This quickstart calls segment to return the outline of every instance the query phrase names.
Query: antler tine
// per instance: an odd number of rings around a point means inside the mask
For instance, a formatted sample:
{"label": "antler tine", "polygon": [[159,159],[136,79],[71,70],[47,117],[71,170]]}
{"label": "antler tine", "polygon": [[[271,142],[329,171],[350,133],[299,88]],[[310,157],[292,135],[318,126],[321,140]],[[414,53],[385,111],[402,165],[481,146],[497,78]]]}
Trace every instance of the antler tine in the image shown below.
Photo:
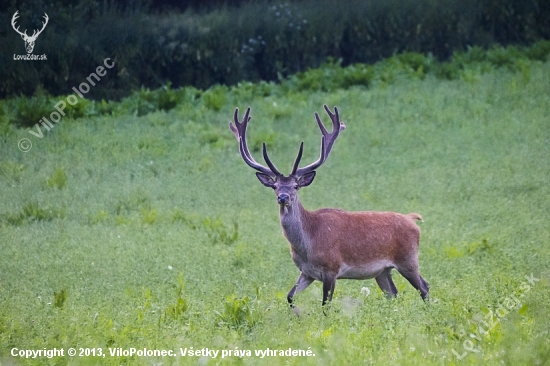
{"label": "antler tine", "polygon": [[[241,156],[247,165],[248,165],[252,168],[270,176],[280,175],[279,170],[274,170],[257,163],[251,155],[246,142],[246,132],[247,124],[250,119],[250,106],[246,111],[244,116],[242,122],[239,122],[238,115],[238,108],[236,108],[234,115],[234,125],[231,121],[229,124],[230,129],[233,133],[239,142],[239,148]],[[267,158],[268,165],[272,166],[271,162]],[[264,151],[265,149],[265,143],[264,145]]]}
{"label": "antler tine", "polygon": [[[229,125],[230,130],[233,132],[233,133],[237,140],[239,140],[239,133],[237,128],[230,120]],[[234,118],[235,124],[238,124],[238,109],[237,107],[234,114]]]}
{"label": "antler tine", "polygon": [[318,160],[311,164],[305,167],[297,169],[295,173],[295,175],[299,177],[304,175],[307,173],[316,169],[321,165],[323,164],[326,159],[325,155],[326,147],[325,140],[325,136],[322,136],[321,141],[321,152],[319,157]]}
{"label": "antler tine", "polygon": [[258,163],[252,158],[248,156],[247,157],[246,147],[245,147],[242,139],[239,139],[239,147],[241,156],[247,165],[248,165],[252,168],[270,176],[274,176],[274,174],[269,168],[265,167]]}
{"label": "antler tine", "polygon": [[273,173],[277,176],[282,176],[283,174],[278,171],[278,170],[271,161],[268,156],[265,141],[263,144],[263,155],[264,159]]}
{"label": "antler tine", "polygon": [[324,163],[328,157],[331,151],[332,147],[340,132],[345,129],[345,124],[340,122],[339,115],[337,107],[334,108],[335,112],[333,113],[325,103],[324,108],[331,119],[333,125],[333,129],[331,133],[328,133],[321,120],[317,112],[315,112],[315,117],[322,134],[321,149],[321,153],[319,159],[315,162],[303,168],[297,169],[296,174],[297,176],[301,176],[316,169]]}
{"label": "antler tine", "polygon": [[245,136],[246,132],[247,124],[250,119],[249,115],[250,111],[250,107],[248,107],[243,118],[243,122],[239,122],[238,115],[238,108],[236,108],[234,115],[234,120],[235,126],[229,121],[229,126],[231,130],[237,139],[237,140],[244,139],[244,144],[245,152],[248,158],[255,160],[251,156],[248,149]]}
{"label": "antler tine", "polygon": [[329,133],[328,132],[324,126],[324,125],[321,120],[318,113],[316,111],[314,114],[318,125],[320,129],[323,136],[325,136]]}
{"label": "antler tine", "polygon": [[298,168],[299,163],[301,159],[303,151],[303,140],[300,145],[299,151],[292,168],[291,175],[295,175]]}
{"label": "antler tine", "polygon": [[333,144],[341,131],[345,129],[346,127],[344,123],[340,122],[339,113],[337,107],[333,107],[335,112],[334,115],[330,110],[327,105],[324,105],[324,108],[331,119],[331,120],[333,124],[333,131],[327,145],[327,156],[330,152]]}

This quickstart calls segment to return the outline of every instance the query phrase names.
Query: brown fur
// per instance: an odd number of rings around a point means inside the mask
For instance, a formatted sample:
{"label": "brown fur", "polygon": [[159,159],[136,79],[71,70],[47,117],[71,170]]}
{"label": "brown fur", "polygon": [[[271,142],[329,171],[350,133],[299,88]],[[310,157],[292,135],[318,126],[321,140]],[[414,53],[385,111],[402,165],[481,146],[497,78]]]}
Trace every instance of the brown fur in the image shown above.
{"label": "brown fur", "polygon": [[304,211],[304,229],[312,239],[312,251],[319,253],[319,258],[323,259],[326,268],[337,273],[342,262],[352,265],[358,265],[371,261],[386,259],[393,260],[397,264],[417,254],[420,231],[417,225],[406,215],[390,212],[350,212],[334,209],[323,209],[313,212]]}
{"label": "brown fur", "polygon": [[[361,279],[376,278],[380,288],[390,296],[395,296],[397,292],[391,278],[391,268],[395,268],[407,278],[412,285],[420,291],[424,300],[428,294],[428,286],[418,272],[418,254],[420,230],[414,221],[423,219],[417,212],[405,215],[399,213],[366,211],[362,212],[349,212],[338,209],[326,208],[311,212],[306,210],[299,202],[297,195],[293,195],[294,200],[286,210],[281,210],[281,219],[284,235],[290,243],[292,258],[302,273],[296,285],[290,292],[288,298],[290,304],[295,293],[308,287],[295,288],[305,279],[310,283],[314,280],[322,281],[327,291],[323,293],[323,303],[331,299],[337,278]],[[276,187],[276,193],[283,187]]]}

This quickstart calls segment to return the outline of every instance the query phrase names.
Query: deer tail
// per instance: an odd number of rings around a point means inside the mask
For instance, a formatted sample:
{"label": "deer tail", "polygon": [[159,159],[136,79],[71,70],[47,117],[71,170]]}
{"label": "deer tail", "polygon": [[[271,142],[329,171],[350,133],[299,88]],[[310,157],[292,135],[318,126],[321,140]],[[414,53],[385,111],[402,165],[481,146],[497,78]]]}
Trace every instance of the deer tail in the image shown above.
{"label": "deer tail", "polygon": [[413,220],[419,220],[423,222],[424,221],[421,215],[417,213],[411,213],[407,215],[405,215],[409,218]]}

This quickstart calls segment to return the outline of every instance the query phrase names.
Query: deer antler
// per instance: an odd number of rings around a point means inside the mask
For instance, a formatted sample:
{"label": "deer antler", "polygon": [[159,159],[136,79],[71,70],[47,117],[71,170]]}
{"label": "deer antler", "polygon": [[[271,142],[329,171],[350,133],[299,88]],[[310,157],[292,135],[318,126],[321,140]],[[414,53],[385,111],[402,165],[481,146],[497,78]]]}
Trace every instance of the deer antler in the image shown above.
{"label": "deer antler", "polygon": [[229,121],[229,127],[239,142],[239,147],[242,158],[250,167],[270,176],[273,177],[282,175],[277,169],[268,157],[265,142],[263,145],[263,155],[265,160],[269,167],[269,168],[257,163],[251,155],[246,142],[246,130],[248,122],[250,119],[249,115],[250,111],[250,106],[246,111],[244,116],[242,122],[239,122],[238,115],[238,108],[236,108],[234,115],[234,124]]}
{"label": "deer antler", "polygon": [[297,157],[294,163],[291,175],[302,176],[316,169],[324,163],[330,154],[332,147],[340,132],[346,128],[345,124],[340,121],[339,114],[336,106],[333,114],[326,104],[324,108],[331,120],[333,125],[333,131],[329,134],[324,126],[317,112],[315,112],[315,117],[322,134],[321,145],[321,151],[319,159],[313,163],[303,168],[297,168],[301,159],[303,148],[303,141],[302,143]]}

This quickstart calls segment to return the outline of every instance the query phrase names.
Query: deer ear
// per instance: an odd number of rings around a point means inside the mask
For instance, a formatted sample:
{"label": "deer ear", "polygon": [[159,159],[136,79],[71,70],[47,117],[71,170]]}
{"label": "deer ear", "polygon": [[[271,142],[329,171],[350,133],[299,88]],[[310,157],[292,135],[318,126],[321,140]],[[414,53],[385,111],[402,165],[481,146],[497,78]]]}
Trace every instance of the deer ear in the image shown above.
{"label": "deer ear", "polygon": [[300,178],[298,182],[299,187],[305,187],[310,185],[313,181],[317,172],[313,171],[311,172],[306,174],[301,177]]}
{"label": "deer ear", "polygon": [[268,175],[260,172],[256,172],[256,175],[259,180],[263,185],[268,187],[275,188],[275,181]]}

